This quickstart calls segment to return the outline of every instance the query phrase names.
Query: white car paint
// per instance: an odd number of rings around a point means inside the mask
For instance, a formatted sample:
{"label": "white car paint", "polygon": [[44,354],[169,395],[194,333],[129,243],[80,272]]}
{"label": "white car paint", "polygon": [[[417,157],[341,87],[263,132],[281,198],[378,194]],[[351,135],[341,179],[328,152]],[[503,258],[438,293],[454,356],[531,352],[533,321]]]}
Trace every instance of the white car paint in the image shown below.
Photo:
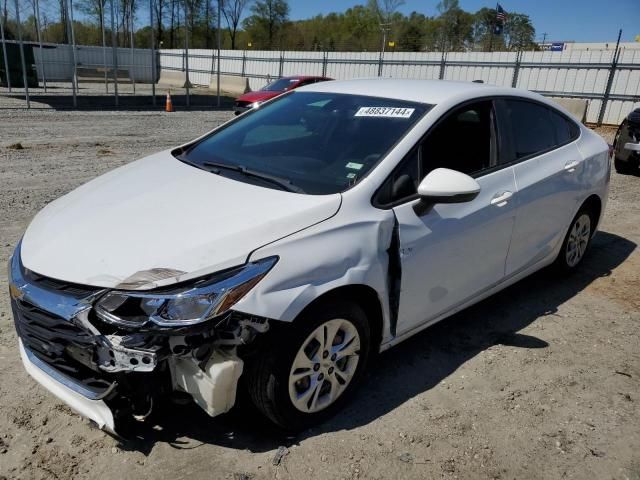
{"label": "white car paint", "polygon": [[[470,204],[437,205],[433,212],[451,220],[438,222],[443,218],[420,219],[411,214],[415,201],[394,209],[405,235],[401,244],[403,284],[396,332],[391,331],[392,314],[389,310],[389,293],[386,282],[388,237],[393,221],[389,211],[371,208],[371,198],[397,164],[440,117],[458,104],[478,98],[509,97],[534,100],[570,116],[569,112],[548,99],[529,91],[473,83],[412,80],[372,79],[368,80],[337,81],[305,87],[301,90],[361,94],[426,102],[436,104],[364,180],[342,194],[343,202],[339,212],[325,222],[257,250],[250,259],[280,255],[282,260],[265,279],[236,305],[235,309],[250,314],[271,316],[284,321],[293,321],[306,305],[319,296],[334,289],[356,283],[369,286],[376,291],[382,307],[384,323],[381,351],[436,322],[477,302],[553,262],[559,251],[570,220],[589,195],[597,195],[602,202],[601,217],[606,205],[610,169],[607,144],[598,135],[580,124],[580,139],[570,144],[568,150],[578,149],[585,173],[578,178],[581,183],[578,193],[564,186],[564,179],[555,184],[576,197],[567,205],[558,205],[562,215],[550,214],[555,223],[545,221],[544,231],[555,230],[555,234],[536,250],[532,259],[517,268],[509,267],[508,255],[519,203],[518,181],[525,186],[528,180],[526,174],[517,178],[514,166],[477,179],[481,187],[480,195]],[[467,215],[475,213],[480,219],[482,210],[490,213],[489,225],[476,225]],[[492,204],[509,191],[507,203]],[[535,158],[523,163],[540,164]],[[432,230],[445,225],[451,230]],[[567,163],[563,156],[555,165]],[[420,248],[416,246],[420,238],[424,241]],[[480,266],[480,258],[490,261]],[[316,255],[306,256],[307,251],[313,251]],[[471,226],[473,233],[463,231]],[[538,216],[530,215],[531,221]]]}
{"label": "white car paint", "polygon": [[437,168],[428,174],[420,183],[417,190],[419,195],[425,197],[444,197],[455,196],[463,192],[470,194],[476,194],[480,192],[481,186],[472,178],[457,171],[444,168]]}
{"label": "white car paint", "polygon": [[59,280],[108,288],[148,289],[190,279],[208,273],[243,264],[254,249],[332,216],[339,208],[341,199],[339,194],[320,196],[294,194],[239,182],[204,171],[178,161],[167,150],[124,166],[93,180],[50,204],[36,215],[24,236],[22,244],[22,261],[27,268]]}
{"label": "white car paint", "polygon": [[[530,92],[463,82],[375,79],[318,83],[298,90],[375,96],[435,104],[370,173],[342,194],[314,196],[280,191],[230,180],[182,163],[164,151],[104,175],[47,206],[34,220],[24,235],[21,260],[26,267],[42,275],[70,282],[109,288],[147,289],[195,278],[246,262],[276,256],[280,258],[273,268],[232,307],[237,312],[290,323],[315,299],[336,289],[357,285],[375,292],[383,321],[379,350],[384,350],[428,326],[476,302],[554,261],[570,222],[584,201],[595,194],[605,209],[610,168],[605,141],[581,125],[578,140],[543,155],[487,173],[473,180],[465,176],[465,190],[480,190],[472,201],[454,204],[437,204],[418,215],[419,198],[386,209],[372,206],[372,198],[382,183],[422,136],[453,107],[469,100],[493,97],[528,98],[570,115],[551,101]],[[402,270],[399,299],[392,300],[394,294],[389,272],[391,258],[396,254]],[[447,186],[451,176],[442,171],[433,176],[429,191],[445,195],[457,193]]]}

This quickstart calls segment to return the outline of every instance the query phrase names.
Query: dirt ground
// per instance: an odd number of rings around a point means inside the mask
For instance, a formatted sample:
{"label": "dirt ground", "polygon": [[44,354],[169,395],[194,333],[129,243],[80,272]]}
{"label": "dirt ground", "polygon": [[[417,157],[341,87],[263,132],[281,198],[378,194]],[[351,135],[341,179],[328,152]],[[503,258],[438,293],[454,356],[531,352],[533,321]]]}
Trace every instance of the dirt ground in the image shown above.
{"label": "dirt ground", "polygon": [[[196,407],[176,404],[165,407],[165,419],[135,442],[123,444],[91,426],[30,379],[20,363],[8,299],[6,269],[0,272],[0,478],[97,478],[274,479],[405,478],[539,478],[640,479],[640,253],[640,177],[613,174],[605,220],[580,271],[568,278],[557,278],[544,271],[406,341],[377,359],[358,394],[344,411],[328,422],[291,439],[279,436],[242,409],[212,420]],[[47,203],[92,178],[125,163],[199,135],[230,116],[229,112],[157,113],[72,112],[4,110],[0,112],[0,263],[4,264],[33,215]],[[280,445],[287,448],[278,463],[276,453]],[[610,141],[612,131],[601,131]]]}

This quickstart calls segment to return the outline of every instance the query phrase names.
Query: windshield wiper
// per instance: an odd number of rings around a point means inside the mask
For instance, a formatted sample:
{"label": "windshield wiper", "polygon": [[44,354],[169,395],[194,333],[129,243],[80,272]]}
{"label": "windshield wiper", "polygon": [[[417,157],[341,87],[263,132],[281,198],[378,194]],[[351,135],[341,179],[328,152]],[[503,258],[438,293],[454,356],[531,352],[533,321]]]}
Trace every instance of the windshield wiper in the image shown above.
{"label": "windshield wiper", "polygon": [[206,161],[201,164],[204,166],[216,169],[225,169],[240,173],[246,176],[261,179],[271,183],[277,185],[287,191],[298,193],[304,193],[304,190],[292,183],[289,179],[249,169],[241,165],[233,165],[217,162]]}

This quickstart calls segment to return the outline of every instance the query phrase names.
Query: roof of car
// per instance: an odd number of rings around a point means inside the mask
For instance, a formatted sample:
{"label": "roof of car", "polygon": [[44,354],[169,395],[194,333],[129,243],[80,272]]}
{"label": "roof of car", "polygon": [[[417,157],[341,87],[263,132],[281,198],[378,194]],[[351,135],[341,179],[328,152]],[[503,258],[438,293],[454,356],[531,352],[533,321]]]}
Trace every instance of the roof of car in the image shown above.
{"label": "roof of car", "polygon": [[386,78],[373,78],[322,82],[300,88],[305,91],[312,91],[332,93],[340,93],[398,99],[431,104],[437,104],[452,98],[462,96],[516,95],[539,99],[540,96],[525,90],[501,87],[481,83],[440,80],[394,79]]}

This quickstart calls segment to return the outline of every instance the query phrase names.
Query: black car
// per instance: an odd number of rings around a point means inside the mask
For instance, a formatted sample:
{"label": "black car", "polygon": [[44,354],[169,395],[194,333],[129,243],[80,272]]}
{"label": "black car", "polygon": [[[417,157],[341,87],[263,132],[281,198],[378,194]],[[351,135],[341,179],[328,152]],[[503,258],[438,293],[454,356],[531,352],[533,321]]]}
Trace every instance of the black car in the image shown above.
{"label": "black car", "polygon": [[614,153],[615,157],[614,162],[615,168],[618,173],[637,173],[640,165],[640,107],[629,114],[619,127],[614,140]]}

